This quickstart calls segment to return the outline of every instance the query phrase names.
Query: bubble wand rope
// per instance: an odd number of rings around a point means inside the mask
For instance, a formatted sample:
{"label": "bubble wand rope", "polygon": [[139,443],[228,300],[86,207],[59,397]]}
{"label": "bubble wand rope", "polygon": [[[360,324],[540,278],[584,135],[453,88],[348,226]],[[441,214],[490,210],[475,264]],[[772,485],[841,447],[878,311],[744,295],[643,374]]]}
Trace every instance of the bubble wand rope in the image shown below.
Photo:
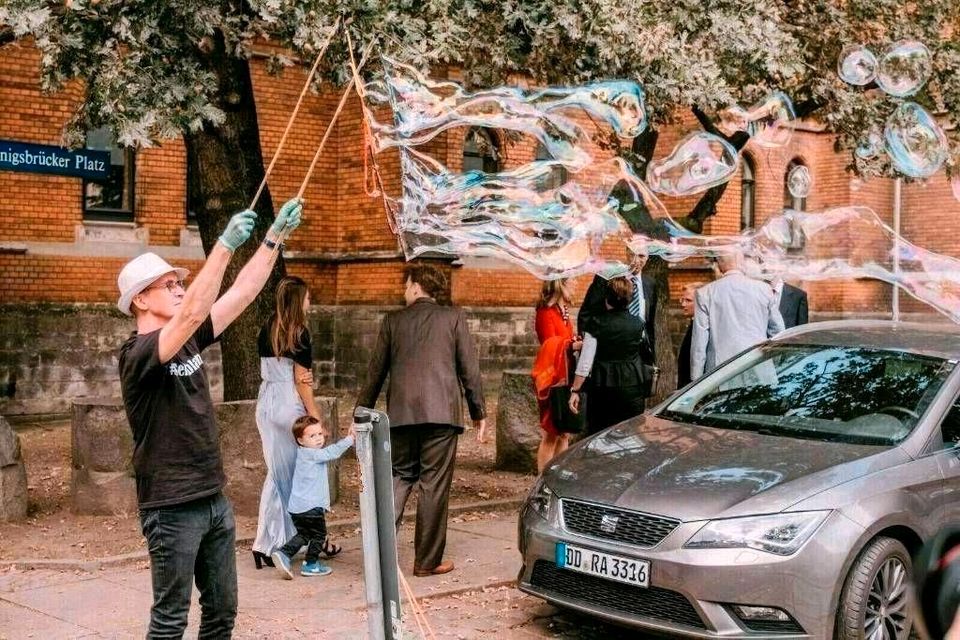
{"label": "bubble wand rope", "polygon": [[[393,234],[399,236],[396,213],[391,207],[387,197],[379,167],[373,148],[370,122],[372,118],[366,103],[363,84],[359,76],[359,69],[354,58],[352,40],[348,29],[344,30],[348,45],[351,68],[354,75],[354,85],[361,103],[361,108],[364,116],[362,124],[364,147],[364,173],[365,189],[370,196],[379,195],[383,204],[389,226]],[[373,190],[367,189],[368,168],[371,164],[375,186]]]}
{"label": "bubble wand rope", "polygon": [[277,160],[286,142],[289,133],[300,108],[304,97],[329,46],[340,25],[340,17],[338,17],[326,40],[320,50],[300,93],[299,97],[271,160],[266,170],[263,178],[248,208],[253,209],[261,196]]}
{"label": "bubble wand rope", "polygon": [[[301,200],[320,156],[339,116],[342,111],[351,92],[351,89],[355,78],[351,78],[344,90],[337,107],[328,125],[295,198]],[[273,249],[274,254],[279,250],[287,235],[287,229],[285,226],[281,231]],[[373,44],[372,41],[365,51],[361,59],[360,64],[364,64],[372,48]]]}

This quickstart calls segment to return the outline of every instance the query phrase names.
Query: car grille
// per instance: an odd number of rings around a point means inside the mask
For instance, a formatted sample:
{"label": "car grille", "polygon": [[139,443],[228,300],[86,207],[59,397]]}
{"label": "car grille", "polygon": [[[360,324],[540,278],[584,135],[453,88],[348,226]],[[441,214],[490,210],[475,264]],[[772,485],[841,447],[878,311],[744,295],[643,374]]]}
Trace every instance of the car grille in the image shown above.
{"label": "car grille", "polygon": [[[564,526],[567,530],[596,538],[632,544],[642,547],[653,547],[668,535],[680,524],[679,520],[567,499],[561,500]],[[604,516],[613,516],[617,518],[614,531],[604,531],[601,525]]]}
{"label": "car grille", "polygon": [[535,562],[530,584],[540,589],[588,605],[607,609],[620,614],[629,614],[657,621],[706,629],[704,622],[688,599],[679,593],[670,590],[654,587],[645,588],[633,586],[559,568],[553,563],[541,559]]}

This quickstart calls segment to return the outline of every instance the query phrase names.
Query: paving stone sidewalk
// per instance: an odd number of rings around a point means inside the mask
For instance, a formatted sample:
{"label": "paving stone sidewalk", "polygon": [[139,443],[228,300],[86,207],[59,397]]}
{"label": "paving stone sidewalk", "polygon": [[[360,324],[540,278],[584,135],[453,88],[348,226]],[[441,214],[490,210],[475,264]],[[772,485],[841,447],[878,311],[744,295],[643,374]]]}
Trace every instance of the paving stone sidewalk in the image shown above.
{"label": "paving stone sidewalk", "polygon": [[[149,568],[145,561],[122,567],[107,567],[96,571],[8,570],[0,574],[0,638],[13,640],[23,638],[144,638],[151,599]],[[335,571],[330,576],[313,578],[297,577],[292,581],[282,580],[276,569],[255,570],[250,552],[238,550],[239,612],[234,638],[308,638],[353,639],[366,637],[366,620],[359,534],[340,539],[345,551],[329,562]],[[516,547],[516,514],[501,512],[473,522],[450,522],[446,556],[454,560],[458,569],[447,575],[425,578],[413,578],[413,526],[403,526],[398,546],[400,562],[417,597],[436,599],[514,583],[521,562]],[[487,634],[468,624],[458,609],[429,611],[433,628],[447,637],[473,638]],[[187,637],[196,637],[199,614],[195,591]],[[405,627],[416,629],[411,615]]]}

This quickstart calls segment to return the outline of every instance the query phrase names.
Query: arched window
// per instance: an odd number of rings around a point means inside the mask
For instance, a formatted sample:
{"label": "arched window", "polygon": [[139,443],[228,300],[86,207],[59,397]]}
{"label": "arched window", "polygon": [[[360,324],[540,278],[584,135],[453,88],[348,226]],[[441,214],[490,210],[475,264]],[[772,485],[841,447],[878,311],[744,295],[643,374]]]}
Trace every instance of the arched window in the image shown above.
{"label": "arched window", "polygon": [[752,159],[749,155],[742,156],[741,197],[740,228],[741,231],[752,228],[755,223],[755,201],[756,195],[755,172],[755,165]]}
{"label": "arched window", "polygon": [[805,167],[805,164],[798,158],[794,158],[788,165],[784,177],[784,190],[783,201],[785,209],[792,209],[798,211],[806,211],[806,195],[798,197],[793,195],[790,190],[790,179],[792,171],[797,167]]}
{"label": "arched window", "polygon": [[495,173],[499,171],[499,151],[495,141],[496,139],[492,132],[485,128],[473,127],[466,134],[463,150],[463,172],[478,170],[488,173]]}
{"label": "arched window", "polygon": [[[557,188],[566,182],[568,178],[568,173],[565,167],[561,166],[554,166],[549,174],[541,178],[538,182],[538,190],[545,191]],[[545,161],[554,159],[547,149],[542,143],[538,143],[535,154],[535,161]]]}

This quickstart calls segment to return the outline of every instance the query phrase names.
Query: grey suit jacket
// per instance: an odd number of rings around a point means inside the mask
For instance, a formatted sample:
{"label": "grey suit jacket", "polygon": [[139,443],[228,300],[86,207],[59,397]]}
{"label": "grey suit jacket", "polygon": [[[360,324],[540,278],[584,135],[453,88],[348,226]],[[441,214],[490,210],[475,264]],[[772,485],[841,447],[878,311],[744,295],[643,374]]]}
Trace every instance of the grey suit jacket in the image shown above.
{"label": "grey suit jacket", "polygon": [[738,353],[773,336],[784,329],[783,321],[777,306],[777,299],[769,284],[748,277],[738,271],[730,271],[718,280],[702,287],[696,291],[695,310],[691,343],[691,378],[696,379]]}
{"label": "grey suit jacket", "polygon": [[461,308],[441,305],[431,298],[421,298],[401,310],[390,312],[383,318],[378,338],[369,364],[367,380],[358,397],[358,406],[374,407],[388,373],[390,378],[387,393],[387,412],[392,427],[420,424],[462,425],[461,384],[465,393],[471,418],[477,420],[485,417],[485,408],[479,364],[473,340],[468,330],[465,312]]}

